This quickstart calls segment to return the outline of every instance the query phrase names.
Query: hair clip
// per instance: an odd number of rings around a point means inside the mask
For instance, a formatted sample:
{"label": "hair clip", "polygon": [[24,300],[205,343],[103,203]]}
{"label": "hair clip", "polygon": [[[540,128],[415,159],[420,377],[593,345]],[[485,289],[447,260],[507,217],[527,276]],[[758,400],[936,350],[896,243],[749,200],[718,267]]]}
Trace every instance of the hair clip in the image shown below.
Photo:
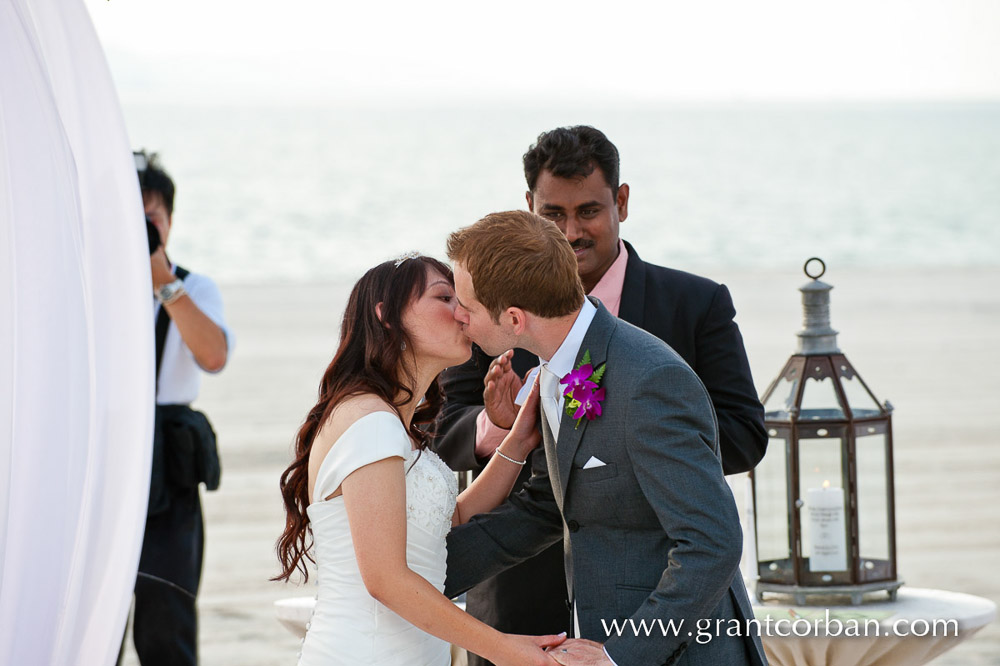
{"label": "hair clip", "polygon": [[394,267],[398,267],[404,262],[408,259],[413,259],[417,258],[421,256],[419,252],[415,251],[411,251],[399,256],[395,261]]}

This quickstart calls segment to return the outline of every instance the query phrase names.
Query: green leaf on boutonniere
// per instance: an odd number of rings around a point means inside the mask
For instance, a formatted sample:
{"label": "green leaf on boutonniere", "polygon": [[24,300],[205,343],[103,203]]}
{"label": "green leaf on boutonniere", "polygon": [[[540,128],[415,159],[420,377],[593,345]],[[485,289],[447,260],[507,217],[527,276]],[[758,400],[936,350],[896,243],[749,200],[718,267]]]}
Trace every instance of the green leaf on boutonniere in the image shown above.
{"label": "green leaf on boutonniere", "polygon": [[606,369],[606,363],[600,366],[591,376],[588,380],[598,384],[601,382],[604,373]]}

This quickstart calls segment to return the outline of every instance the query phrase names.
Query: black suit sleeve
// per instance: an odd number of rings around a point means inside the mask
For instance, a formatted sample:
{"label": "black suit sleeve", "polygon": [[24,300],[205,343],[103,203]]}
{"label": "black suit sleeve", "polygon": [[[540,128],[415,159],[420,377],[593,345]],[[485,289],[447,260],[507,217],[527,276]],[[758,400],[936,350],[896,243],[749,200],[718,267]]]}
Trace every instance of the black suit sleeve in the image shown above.
{"label": "black suit sleeve", "polygon": [[697,365],[696,372],[708,391],[717,415],[722,462],[725,474],[733,474],[752,470],[763,457],[767,444],[763,408],[757,397],[742,337],[734,320],[735,310],[728,289],[723,285],[718,285],[711,303],[695,336]]}
{"label": "black suit sleeve", "polygon": [[481,471],[489,459],[478,459],[475,454],[476,420],[483,407],[483,380],[492,360],[478,348],[474,346],[472,356],[466,363],[445,370],[438,378],[445,400],[435,424],[436,434],[429,445],[453,471]]}
{"label": "black suit sleeve", "polygon": [[444,592],[447,597],[454,597],[483,581],[539,553],[549,546],[559,541],[563,534],[563,521],[550,484],[544,449],[538,448],[531,456],[532,475],[521,491],[489,513],[476,515],[468,522],[452,529],[447,538],[447,575]]}

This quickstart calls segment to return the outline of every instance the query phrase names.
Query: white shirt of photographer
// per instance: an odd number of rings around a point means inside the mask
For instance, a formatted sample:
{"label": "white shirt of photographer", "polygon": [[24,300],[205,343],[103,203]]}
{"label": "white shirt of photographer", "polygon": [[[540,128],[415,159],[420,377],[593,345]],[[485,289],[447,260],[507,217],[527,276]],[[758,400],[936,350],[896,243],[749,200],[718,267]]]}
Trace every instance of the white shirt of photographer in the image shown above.
{"label": "white shirt of photographer", "polygon": [[[185,345],[175,324],[171,322],[165,339],[162,362],[157,386],[156,401],[157,405],[176,404],[190,404],[198,397],[202,373],[206,372],[198,364],[189,348]],[[199,309],[223,330],[227,343],[227,351],[231,353],[234,346],[234,337],[226,326],[224,319],[221,293],[213,280],[207,276],[191,272],[184,280],[185,291]],[[153,310],[154,324],[162,305],[153,297]]]}

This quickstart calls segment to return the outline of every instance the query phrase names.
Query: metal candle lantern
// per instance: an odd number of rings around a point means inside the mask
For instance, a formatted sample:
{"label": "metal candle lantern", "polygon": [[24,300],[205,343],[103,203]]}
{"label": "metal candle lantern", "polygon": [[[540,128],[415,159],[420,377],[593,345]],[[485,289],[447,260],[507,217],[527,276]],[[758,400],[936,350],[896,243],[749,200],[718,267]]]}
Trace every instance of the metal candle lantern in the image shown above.
{"label": "metal candle lantern", "polygon": [[[865,593],[885,590],[893,600],[902,581],[897,581],[891,415],[892,405],[880,403],[843,353],[837,348],[836,331],[831,328],[829,309],[831,286],[819,281],[826,268],[821,259],[811,258],[803,268],[812,281],[801,287],[804,317],[798,348],[762,397],[769,440],[767,454],[751,475],[758,575],[756,593],[761,601],[766,593],[791,594],[800,605],[813,595],[848,595],[852,604],[860,604]],[[812,275],[809,269],[814,261],[821,265],[820,273]]]}

